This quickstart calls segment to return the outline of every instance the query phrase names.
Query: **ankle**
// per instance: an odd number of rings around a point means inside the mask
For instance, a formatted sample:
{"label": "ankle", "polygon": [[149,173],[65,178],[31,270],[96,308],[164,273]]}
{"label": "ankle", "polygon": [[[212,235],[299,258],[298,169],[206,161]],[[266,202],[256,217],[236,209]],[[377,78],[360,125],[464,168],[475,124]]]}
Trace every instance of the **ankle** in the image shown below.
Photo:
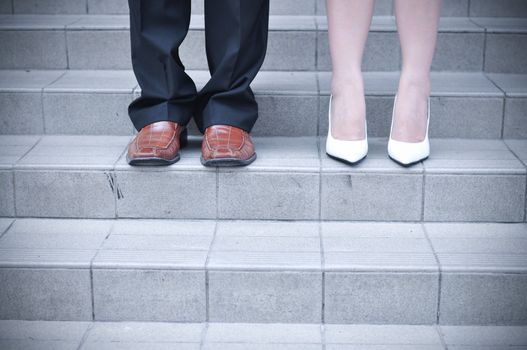
{"label": "ankle", "polygon": [[430,93],[430,80],[427,75],[415,76],[407,76],[401,77],[397,94],[397,98],[391,136],[394,140],[406,142],[420,142],[424,140],[427,129],[427,115],[428,97]]}

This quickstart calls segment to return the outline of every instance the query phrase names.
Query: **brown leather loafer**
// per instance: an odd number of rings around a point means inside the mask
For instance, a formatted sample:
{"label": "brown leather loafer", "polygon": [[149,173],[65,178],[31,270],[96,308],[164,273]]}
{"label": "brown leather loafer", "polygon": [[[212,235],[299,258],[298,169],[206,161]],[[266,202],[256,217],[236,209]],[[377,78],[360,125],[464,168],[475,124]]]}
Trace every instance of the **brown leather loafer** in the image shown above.
{"label": "brown leather loafer", "polygon": [[128,147],[127,160],[130,165],[169,165],[175,163],[180,159],[179,150],[187,145],[187,131],[185,127],[171,121],[161,121],[153,123],[142,128]]}
{"label": "brown leather loafer", "polygon": [[227,167],[238,166],[244,166],[251,163],[256,159],[256,155],[252,141],[248,133],[241,129],[232,126],[222,125],[214,125],[206,128],[202,146],[202,152],[201,163],[205,166]]}

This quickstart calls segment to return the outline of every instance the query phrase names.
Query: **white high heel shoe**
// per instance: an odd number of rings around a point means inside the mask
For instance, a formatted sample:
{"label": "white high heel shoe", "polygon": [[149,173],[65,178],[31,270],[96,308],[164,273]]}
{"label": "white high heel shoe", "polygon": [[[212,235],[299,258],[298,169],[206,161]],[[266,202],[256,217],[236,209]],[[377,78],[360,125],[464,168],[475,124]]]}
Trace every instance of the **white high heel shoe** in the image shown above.
{"label": "white high heel shoe", "polygon": [[395,96],[394,104],[392,114],[392,118],[389,141],[388,144],[388,153],[390,158],[401,165],[407,167],[415,164],[428,158],[430,153],[430,146],[428,134],[430,117],[430,99],[428,96],[427,105],[427,124],[425,137],[423,141],[419,142],[405,142],[392,139],[393,123],[397,98],[397,96]]}
{"label": "white high heel shoe", "polygon": [[329,109],[328,113],[329,123],[328,134],[326,144],[326,152],[329,157],[351,165],[354,165],[358,163],[366,157],[368,151],[367,132],[367,126],[365,121],[365,129],[366,137],[362,140],[355,140],[351,141],[335,139],[332,135],[331,130],[331,116],[332,96],[330,96]]}

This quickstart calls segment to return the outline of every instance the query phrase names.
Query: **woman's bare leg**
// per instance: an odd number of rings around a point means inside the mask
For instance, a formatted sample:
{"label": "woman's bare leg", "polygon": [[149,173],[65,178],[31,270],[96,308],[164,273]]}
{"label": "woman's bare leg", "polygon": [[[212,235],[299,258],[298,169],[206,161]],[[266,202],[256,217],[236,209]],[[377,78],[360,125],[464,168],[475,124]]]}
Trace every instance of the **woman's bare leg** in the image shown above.
{"label": "woman's bare leg", "polygon": [[333,97],[332,106],[332,134],[335,138],[345,140],[361,140],[365,138],[365,132],[364,123],[366,111],[364,92],[364,85],[361,70],[362,58],[373,14],[374,0],[327,0],[327,5],[329,40],[333,71],[331,89]]}
{"label": "woman's bare leg", "polygon": [[397,95],[397,100],[392,137],[395,140],[409,142],[419,142],[423,140],[426,132],[427,112],[427,99],[430,93],[431,86],[430,79],[430,71],[436,45],[437,32],[442,0],[395,0],[395,11],[402,52],[402,70]]}

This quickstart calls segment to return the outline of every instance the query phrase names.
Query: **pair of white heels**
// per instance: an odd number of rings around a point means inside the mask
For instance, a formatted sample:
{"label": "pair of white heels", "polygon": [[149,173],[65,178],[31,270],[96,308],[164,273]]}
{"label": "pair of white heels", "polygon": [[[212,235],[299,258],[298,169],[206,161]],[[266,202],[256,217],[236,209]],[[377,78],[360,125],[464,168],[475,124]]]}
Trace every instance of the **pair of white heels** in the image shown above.
{"label": "pair of white heels", "polygon": [[[430,117],[430,101],[428,98],[428,110],[426,135],[423,141],[419,142],[409,142],[397,141],[392,138],[393,118],[395,111],[395,104],[397,100],[396,95],[392,115],[392,121],[388,146],[388,151],[389,157],[397,163],[405,167],[410,166],[428,158],[430,151],[430,147],[428,133]],[[365,125],[366,138],[362,140],[351,141],[335,139],[332,135],[331,130],[331,107],[332,97],[330,98],[328,118],[329,116],[329,124],[328,135],[326,143],[326,152],[328,156],[335,159],[351,165],[355,165],[365,158],[368,152],[367,130],[367,126]]]}

